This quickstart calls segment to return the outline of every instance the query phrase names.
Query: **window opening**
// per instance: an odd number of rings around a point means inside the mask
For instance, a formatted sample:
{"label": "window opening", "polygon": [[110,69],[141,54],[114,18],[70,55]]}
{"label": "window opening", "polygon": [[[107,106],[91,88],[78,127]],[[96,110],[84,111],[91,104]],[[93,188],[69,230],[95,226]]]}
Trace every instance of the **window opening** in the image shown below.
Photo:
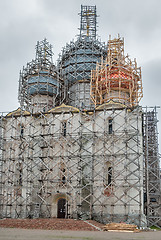
{"label": "window opening", "polygon": [[68,122],[64,121],[62,123],[62,134],[65,138],[67,131],[67,123]]}
{"label": "window opening", "polygon": [[65,184],[66,182],[66,177],[64,175],[62,178],[62,184]]}
{"label": "window opening", "polygon": [[108,121],[108,125],[109,129],[108,128],[109,132],[108,130],[109,134],[112,134],[113,130],[113,119],[109,119]]}
{"label": "window opening", "polygon": [[64,168],[60,171],[62,171],[62,184],[65,184],[66,182],[65,171],[67,170]]}
{"label": "window opening", "polygon": [[22,125],[20,125],[20,136],[23,137],[24,135],[24,126]]}
{"label": "window opening", "polygon": [[111,185],[112,181],[112,167],[109,167],[108,170],[108,185]]}

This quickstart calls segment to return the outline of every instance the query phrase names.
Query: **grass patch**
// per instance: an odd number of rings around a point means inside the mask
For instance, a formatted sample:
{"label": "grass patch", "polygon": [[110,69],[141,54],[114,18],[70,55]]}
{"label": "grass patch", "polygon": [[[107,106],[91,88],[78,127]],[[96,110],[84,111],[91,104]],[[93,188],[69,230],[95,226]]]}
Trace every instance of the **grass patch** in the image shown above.
{"label": "grass patch", "polygon": [[161,228],[155,226],[151,226],[150,229],[154,230],[161,231]]}

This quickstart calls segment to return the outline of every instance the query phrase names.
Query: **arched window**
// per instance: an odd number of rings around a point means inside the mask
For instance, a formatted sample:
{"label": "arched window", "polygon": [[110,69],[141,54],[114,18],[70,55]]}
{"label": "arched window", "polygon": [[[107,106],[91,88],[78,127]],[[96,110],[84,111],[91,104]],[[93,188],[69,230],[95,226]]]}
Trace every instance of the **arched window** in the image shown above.
{"label": "arched window", "polygon": [[108,120],[108,133],[111,134],[113,133],[113,120],[114,119],[110,118]]}
{"label": "arched window", "polygon": [[112,185],[113,175],[113,169],[111,165],[111,162],[107,161],[105,164],[105,175],[103,176],[105,176],[104,180],[105,186],[111,186]]}
{"label": "arched window", "polygon": [[23,137],[24,135],[24,127],[21,123],[20,128],[20,137]]}
{"label": "arched window", "polygon": [[112,166],[108,167],[108,185],[111,185],[112,181],[112,167],[110,167]]}
{"label": "arched window", "polygon": [[61,124],[61,132],[64,137],[66,137],[67,129],[67,122],[66,121],[62,121]]}

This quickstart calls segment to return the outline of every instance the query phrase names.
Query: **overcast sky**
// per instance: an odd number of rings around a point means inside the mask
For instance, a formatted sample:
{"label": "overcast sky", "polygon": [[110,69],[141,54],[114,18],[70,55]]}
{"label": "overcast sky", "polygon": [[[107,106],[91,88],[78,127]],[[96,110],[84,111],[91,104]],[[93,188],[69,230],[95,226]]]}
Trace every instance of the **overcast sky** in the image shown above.
{"label": "overcast sky", "polygon": [[[16,109],[19,105],[17,100],[18,92],[19,70],[35,57],[35,45],[38,40],[42,40],[46,37],[49,42],[53,45],[54,57],[54,62],[56,62],[58,55],[67,42],[74,39],[79,32],[80,17],[77,15],[80,11],[81,5],[97,5],[98,23],[98,34],[103,42],[107,42],[109,35],[116,37],[118,33],[125,38],[125,53],[128,53],[132,59],[136,58],[139,66],[142,68],[142,73],[144,96],[141,105],[146,106],[161,106],[161,1],[159,0],[105,0],[0,0],[0,111],[10,111]],[[159,115],[159,131],[161,136],[161,110],[158,109]]]}

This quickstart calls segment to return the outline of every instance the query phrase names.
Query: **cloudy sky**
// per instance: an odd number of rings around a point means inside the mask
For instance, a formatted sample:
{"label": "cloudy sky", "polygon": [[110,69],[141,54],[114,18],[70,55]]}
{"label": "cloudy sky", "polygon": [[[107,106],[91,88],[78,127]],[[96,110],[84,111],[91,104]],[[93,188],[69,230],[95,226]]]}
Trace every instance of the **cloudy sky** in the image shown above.
{"label": "cloudy sky", "polygon": [[[140,105],[147,106],[161,106],[161,16],[161,1],[159,0],[105,0],[0,0],[0,111],[10,111],[17,108],[19,105],[17,100],[18,90],[19,70],[35,57],[35,46],[37,41],[45,38],[53,45],[54,57],[54,62],[56,62],[58,55],[65,44],[76,37],[79,32],[80,17],[77,15],[80,11],[81,4],[86,5],[97,5],[97,12],[99,16],[98,21],[98,34],[103,42],[107,42],[110,33],[115,38],[119,32],[125,39],[125,53],[128,53],[132,59],[136,58],[139,66],[142,68],[142,73],[144,97]],[[161,136],[161,109],[157,109],[160,121],[158,125]]]}

